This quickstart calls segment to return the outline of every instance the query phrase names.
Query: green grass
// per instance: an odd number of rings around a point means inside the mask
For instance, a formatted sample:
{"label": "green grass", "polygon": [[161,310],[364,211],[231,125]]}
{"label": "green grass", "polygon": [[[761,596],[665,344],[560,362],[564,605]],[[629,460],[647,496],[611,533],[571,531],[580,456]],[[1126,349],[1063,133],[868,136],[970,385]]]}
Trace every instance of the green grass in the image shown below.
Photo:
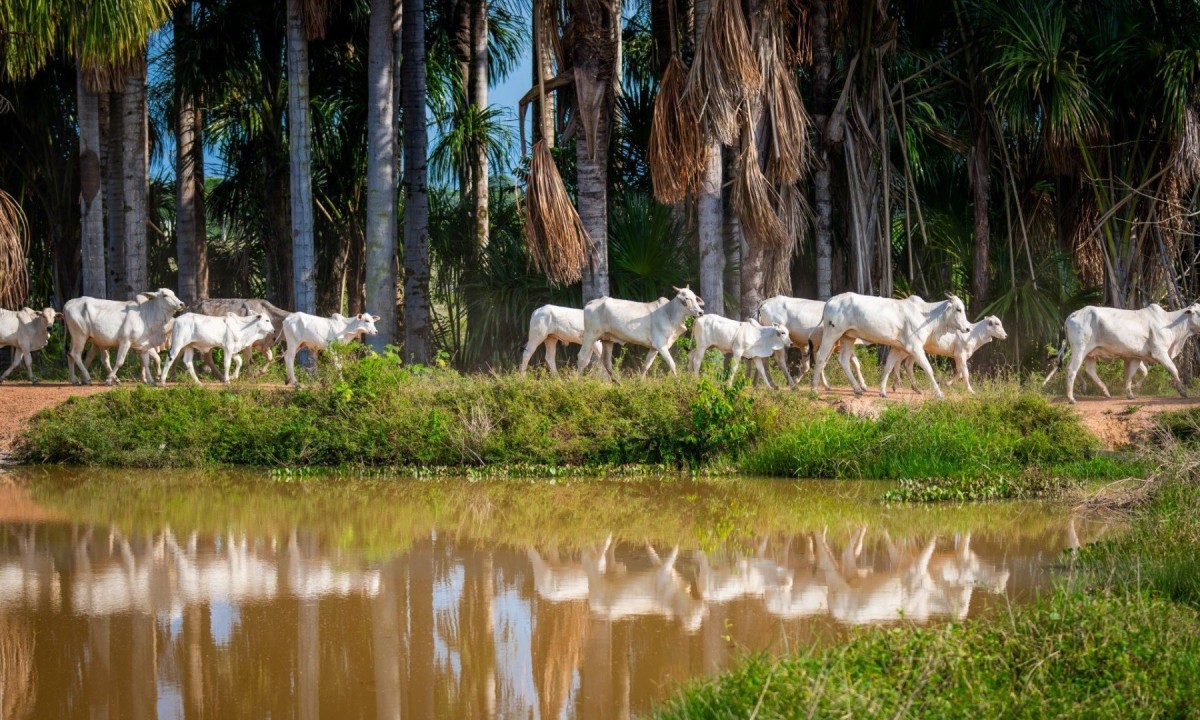
{"label": "green grass", "polygon": [[752,656],[724,675],[691,684],[655,711],[655,718],[812,717],[1196,717],[1200,707],[1200,448],[1175,441],[1171,430],[1180,418],[1167,418],[1162,424],[1162,447],[1154,448],[1143,462],[1156,468],[1149,495],[1140,498],[1127,531],[1083,549],[1068,564],[1073,568],[1053,593],[1031,605],[1000,610],[965,623],[918,627],[904,624],[858,631],[847,644],[781,658]]}
{"label": "green grass", "polygon": [[138,385],[69,401],[34,418],[22,448],[24,461],[108,467],[339,466],[463,470],[488,467],[508,476],[536,467],[602,469],[652,466],[782,477],[890,479],[907,481],[889,497],[894,500],[973,499],[1043,495],[1080,480],[1120,477],[1138,471],[1130,462],[1098,456],[1096,443],[1069,408],[1013,384],[992,386],[976,397],[958,395],[942,402],[888,405],[877,419],[850,416],[806,392],[772,391],[739,383],[729,390],[713,376],[626,378],[618,386],[594,378],[459,374],[452,371],[402,367],[392,354],[347,360],[343,376],[324,366],[320,379],[298,390],[251,385],[153,388]]}

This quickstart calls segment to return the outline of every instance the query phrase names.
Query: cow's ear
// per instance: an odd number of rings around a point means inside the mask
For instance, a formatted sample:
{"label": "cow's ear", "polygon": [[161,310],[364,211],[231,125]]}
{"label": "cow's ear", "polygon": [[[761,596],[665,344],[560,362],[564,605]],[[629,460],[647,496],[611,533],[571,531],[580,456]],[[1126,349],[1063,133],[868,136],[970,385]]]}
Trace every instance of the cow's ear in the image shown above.
{"label": "cow's ear", "polygon": [[681,289],[675,286],[672,286],[672,289],[677,293],[681,292]]}
{"label": "cow's ear", "polygon": [[154,297],[154,293],[142,292],[137,295],[136,298],[141,301],[146,301],[150,300]]}
{"label": "cow's ear", "polygon": [[752,317],[747,321],[753,326],[756,327],[761,327],[761,325],[756,318]]}
{"label": "cow's ear", "polygon": [[371,318],[373,322],[378,322],[381,318],[381,316],[376,315],[372,315]]}

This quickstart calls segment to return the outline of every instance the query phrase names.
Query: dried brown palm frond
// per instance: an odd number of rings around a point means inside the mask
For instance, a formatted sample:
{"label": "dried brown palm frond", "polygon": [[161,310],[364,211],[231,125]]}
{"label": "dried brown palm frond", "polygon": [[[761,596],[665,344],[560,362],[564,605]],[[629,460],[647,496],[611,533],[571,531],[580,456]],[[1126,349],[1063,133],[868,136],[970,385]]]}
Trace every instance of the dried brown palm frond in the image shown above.
{"label": "dried brown palm frond", "polygon": [[736,172],[730,198],[732,207],[737,215],[743,231],[748,242],[771,248],[776,248],[786,243],[785,231],[776,210],[779,203],[779,196],[773,185],[767,180],[760,165],[752,124],[748,123],[743,132],[742,145],[737,157]]}
{"label": "dried brown palm frond", "polygon": [[672,57],[662,77],[656,98],[649,147],[650,168],[655,198],[663,204],[672,204],[682,200],[694,190],[699,180],[704,156],[704,144],[692,106],[682,99],[686,80],[686,67],[677,55]]}
{"label": "dried brown palm frond", "polygon": [[706,136],[731,146],[737,142],[739,123],[738,111],[743,101],[757,98],[762,88],[762,79],[756,55],[753,50],[740,0],[713,0],[698,44],[684,95],[698,118]]}
{"label": "dried brown palm frond", "polygon": [[29,241],[27,220],[21,208],[12,196],[0,189],[0,306],[15,309],[27,300],[29,286],[29,279],[26,261]]}
{"label": "dried brown palm frond", "polygon": [[306,38],[311,41],[321,39],[325,37],[327,23],[330,7],[330,0],[299,0],[299,10],[302,24],[305,30]]}
{"label": "dried brown palm frond", "polygon": [[1101,217],[1094,198],[1091,193],[1080,191],[1071,194],[1065,209],[1065,222],[1073,260],[1084,286],[1100,286],[1104,284],[1105,274],[1105,251],[1101,244],[1101,234],[1094,231]]}
{"label": "dried brown palm frond", "polygon": [[767,123],[766,152],[766,175],[775,184],[793,183],[805,175],[809,158],[809,141],[810,119],[801,99],[792,70],[786,27],[791,21],[791,16],[784,3],[770,3],[756,18],[754,37],[762,76],[764,80],[763,97]]}
{"label": "dried brown palm frond", "polygon": [[527,246],[536,268],[543,273],[552,284],[566,285],[581,281],[583,265],[587,257],[588,236],[564,185],[546,142],[543,138],[532,147],[529,176],[524,209]]}
{"label": "dried brown palm frond", "polygon": [[1170,161],[1173,166],[1173,173],[1177,174],[1185,186],[1200,179],[1200,117],[1197,113],[1195,108],[1189,106],[1185,112],[1177,134]]}

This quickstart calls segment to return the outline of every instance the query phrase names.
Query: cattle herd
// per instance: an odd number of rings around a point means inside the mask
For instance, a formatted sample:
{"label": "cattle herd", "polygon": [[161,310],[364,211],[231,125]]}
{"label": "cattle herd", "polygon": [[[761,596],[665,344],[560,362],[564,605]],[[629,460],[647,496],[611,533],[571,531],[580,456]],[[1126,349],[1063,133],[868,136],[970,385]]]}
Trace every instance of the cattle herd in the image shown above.
{"label": "cattle herd", "polygon": [[[953,295],[935,303],[913,296],[898,300],[845,292],[825,302],[780,296],[763,301],[746,323],[705,313],[703,300],[687,287],[675,289],[675,297],[646,303],[605,297],[588,302],[583,309],[544,305],[533,312],[520,367],[522,375],[538,347],[544,347],[547,365],[557,376],[557,343],[582,345],[577,364],[580,374],[595,362],[614,381],[618,378],[611,361],[614,343],[648,347],[641,371],[644,376],[659,355],[673,374],[677,368],[669,350],[687,330],[687,320],[695,317],[688,369],[697,375],[707,351],[714,348],[733,358],[728,381],[731,385],[742,359],[750,361],[765,385],[773,387],[763,361],[773,357],[791,387],[797,384],[786,362],[787,347],[806,349],[800,375],[812,371],[812,390],[829,387],[824,368],[834,352],[856,395],[867,390],[853,346],[873,343],[889,348],[880,383],[880,395],[886,398],[891,376],[898,366],[918,393],[913,369],[918,366],[928,375],[934,396],[943,397],[927,356],[953,357],[956,372],[947,385],[960,377],[973,394],[967,361],[984,344],[1007,337],[999,317],[990,316],[971,324],[962,301]],[[212,350],[223,350],[223,383],[236,379],[256,348],[271,362],[275,345],[283,342],[288,384],[297,385],[294,363],[300,349],[319,353],[333,343],[378,334],[371,314],[323,317],[284,310],[259,299],[203,299],[188,309],[172,290],[163,288],[126,302],[83,297],[68,301],[62,310],[0,310],[0,346],[13,348],[12,364],[0,377],[1,382],[23,361],[33,383],[32,353],[46,347],[53,322],[63,317],[69,335],[68,374],[72,384],[91,384],[90,365],[98,353],[103,360],[108,385],[117,382],[117,373],[132,349],[139,356],[144,383],[164,383],[180,355],[191,378],[199,384],[193,360],[198,352],[213,375]],[[1070,352],[1065,395],[1074,404],[1074,384],[1081,366],[1107,397],[1109,391],[1095,371],[1098,359],[1124,360],[1126,395],[1133,399],[1134,377],[1147,374],[1146,362],[1164,365],[1182,396],[1185,392],[1174,363],[1189,336],[1200,331],[1200,303],[1172,313],[1155,304],[1138,310],[1088,306],[1069,315],[1055,365],[1043,385],[1054,375]],[[159,350],[168,350],[167,363],[160,362]],[[110,364],[109,351],[116,349],[116,362]]]}
{"label": "cattle herd", "polygon": [[[50,326],[61,316],[69,333],[68,374],[71,384],[91,384],[90,366],[97,353],[102,357],[108,385],[117,382],[117,373],[132,349],[140,358],[143,381],[149,384],[166,383],[170,369],[181,355],[191,379],[200,384],[193,361],[198,352],[215,375],[211,354],[214,349],[222,349],[224,367],[221,376],[225,384],[238,377],[244,361],[248,362],[253,348],[265,353],[268,363],[273,359],[273,347],[282,341],[286,343],[285,358],[289,384],[297,385],[294,368],[295,355],[303,348],[317,353],[336,341],[349,341],[377,333],[374,322],[380,318],[364,313],[350,318],[337,314],[327,318],[281,310],[263,299],[205,299],[188,309],[171,289],[164,288],[139,294],[133,301],[119,301],[82,297],[67,301],[61,314],[48,307],[39,313],[27,308],[19,311],[0,310],[0,346],[13,347],[13,363],[1,378],[1,382],[24,360],[31,382],[37,382],[32,371],[31,353],[47,346]],[[160,362],[159,350],[168,350],[167,363]],[[108,350],[116,349],[115,363],[110,363]]]}

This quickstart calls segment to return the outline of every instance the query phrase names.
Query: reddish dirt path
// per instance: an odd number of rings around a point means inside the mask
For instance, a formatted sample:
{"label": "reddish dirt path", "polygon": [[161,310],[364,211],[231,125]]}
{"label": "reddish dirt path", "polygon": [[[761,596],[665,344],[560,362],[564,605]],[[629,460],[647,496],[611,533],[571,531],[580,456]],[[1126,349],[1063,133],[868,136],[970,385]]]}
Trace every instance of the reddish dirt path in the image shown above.
{"label": "reddish dirt path", "polygon": [[68,383],[58,383],[46,382],[39,385],[32,385],[22,382],[13,382],[0,385],[0,456],[8,454],[32,417],[40,410],[55,405],[73,396],[82,396],[105,391],[109,388],[102,384],[87,386],[73,386]]}

